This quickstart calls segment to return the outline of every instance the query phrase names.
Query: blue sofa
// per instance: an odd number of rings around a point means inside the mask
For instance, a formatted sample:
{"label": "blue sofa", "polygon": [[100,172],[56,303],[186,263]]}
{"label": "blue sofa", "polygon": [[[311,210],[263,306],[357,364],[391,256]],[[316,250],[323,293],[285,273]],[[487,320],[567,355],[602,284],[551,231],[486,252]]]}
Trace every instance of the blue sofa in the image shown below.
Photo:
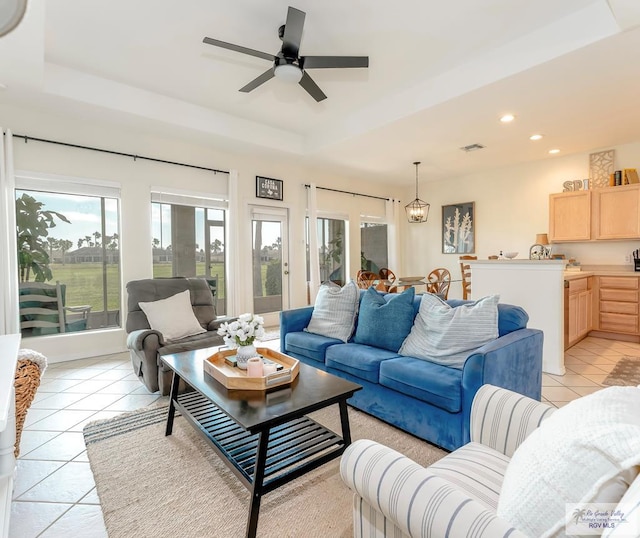
{"label": "blue sofa", "polygon": [[[522,308],[506,304],[498,304],[498,338],[472,352],[466,360],[462,370],[415,358],[402,356],[392,351],[326,337],[304,331],[311,318],[313,306],[283,311],[280,315],[280,341],[281,351],[310,365],[364,386],[349,401],[350,405],[412,434],[449,450],[453,450],[470,441],[469,425],[472,401],[478,389],[488,383],[540,400],[541,388],[543,334],[540,330],[526,328],[528,316]],[[416,295],[413,302],[414,314],[418,313],[421,297]],[[455,308],[470,301],[448,300],[448,304]],[[386,301],[395,294],[387,294]]]}

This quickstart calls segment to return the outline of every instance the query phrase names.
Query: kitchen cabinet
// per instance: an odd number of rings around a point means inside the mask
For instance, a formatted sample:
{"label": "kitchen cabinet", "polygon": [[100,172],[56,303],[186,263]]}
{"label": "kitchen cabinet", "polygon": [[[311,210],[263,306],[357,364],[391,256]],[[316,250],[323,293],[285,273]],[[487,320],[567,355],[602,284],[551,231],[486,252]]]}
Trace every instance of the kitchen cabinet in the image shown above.
{"label": "kitchen cabinet", "polygon": [[573,345],[585,337],[593,328],[592,320],[593,306],[592,281],[591,276],[579,279],[568,281],[568,288],[566,296],[565,314],[565,349]]}
{"label": "kitchen cabinet", "polygon": [[639,277],[633,276],[599,276],[598,281],[598,304],[599,308],[597,330],[619,334],[636,335],[640,334],[639,319],[639,312],[640,284]]}
{"label": "kitchen cabinet", "polygon": [[550,195],[549,204],[549,237],[550,241],[587,241],[591,239],[591,227],[592,191],[588,190],[586,191],[579,191],[559,193]]}
{"label": "kitchen cabinet", "polygon": [[640,238],[640,184],[635,184],[595,190],[592,191],[593,227],[592,237],[597,240],[618,239],[633,239]]}

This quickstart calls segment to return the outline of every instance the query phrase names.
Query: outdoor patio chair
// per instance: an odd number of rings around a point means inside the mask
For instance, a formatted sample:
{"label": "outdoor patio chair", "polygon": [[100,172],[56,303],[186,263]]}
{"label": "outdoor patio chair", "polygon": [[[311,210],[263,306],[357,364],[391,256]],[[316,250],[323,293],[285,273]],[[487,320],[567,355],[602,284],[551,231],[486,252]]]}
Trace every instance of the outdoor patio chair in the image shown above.
{"label": "outdoor patio chair", "polygon": [[66,285],[56,281],[55,285],[42,282],[22,282],[19,286],[19,304],[20,326],[23,337],[82,331],[88,329],[88,317],[91,309],[91,305],[65,306],[66,294]]}

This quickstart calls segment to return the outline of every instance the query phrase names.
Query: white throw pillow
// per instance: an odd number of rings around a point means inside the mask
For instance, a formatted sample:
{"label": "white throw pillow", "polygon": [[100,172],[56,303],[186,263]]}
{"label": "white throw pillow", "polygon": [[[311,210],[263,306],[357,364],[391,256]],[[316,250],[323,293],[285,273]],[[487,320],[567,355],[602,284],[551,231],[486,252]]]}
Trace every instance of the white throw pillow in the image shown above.
{"label": "white throw pillow", "polygon": [[463,304],[457,307],[452,307],[435,295],[427,293],[422,296],[419,310],[410,333],[403,343],[399,351],[401,355],[423,359],[456,368],[461,369],[470,352],[498,338],[498,294],[482,298],[475,302]]}
{"label": "white throw pillow", "polygon": [[165,340],[175,340],[206,332],[206,330],[199,323],[194,313],[190,298],[190,294],[189,289],[164,299],[151,302],[139,302],[140,309],[145,313],[151,329],[161,332]]}
{"label": "white throw pillow", "polygon": [[353,333],[359,301],[359,290],[355,282],[351,280],[343,288],[332,282],[326,282],[321,285],[317,295],[311,319],[305,331],[312,333],[341,340],[346,343]]}
{"label": "white throw pillow", "polygon": [[615,521],[616,524],[607,528],[602,535],[605,538],[629,538],[629,536],[640,536],[640,478],[636,478],[635,480],[627,490],[615,509],[619,511],[618,519],[624,518],[624,521]]}
{"label": "white throw pillow", "polygon": [[619,386],[603,389],[574,401],[561,408],[548,418],[519,446],[507,468],[499,500],[497,514],[521,531],[531,536],[541,537],[564,535],[565,526],[575,518],[575,509],[585,508],[594,511],[595,506],[587,503],[618,503],[628,487],[637,475],[640,460],[640,388]]}

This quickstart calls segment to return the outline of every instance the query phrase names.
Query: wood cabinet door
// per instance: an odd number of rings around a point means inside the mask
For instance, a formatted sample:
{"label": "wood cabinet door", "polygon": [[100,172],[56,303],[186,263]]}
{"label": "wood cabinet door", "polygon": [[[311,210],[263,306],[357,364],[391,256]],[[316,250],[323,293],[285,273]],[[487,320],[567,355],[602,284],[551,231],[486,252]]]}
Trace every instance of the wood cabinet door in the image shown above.
{"label": "wood cabinet door", "polygon": [[640,184],[638,185],[630,185],[594,190],[593,195],[593,235],[594,239],[631,239],[640,238]]}
{"label": "wood cabinet door", "polygon": [[590,290],[584,291],[578,294],[578,303],[577,307],[578,311],[577,320],[577,331],[578,337],[585,336],[591,329],[591,325],[590,321],[591,317],[591,301],[592,295]]}
{"label": "wood cabinet door", "polygon": [[576,191],[563,193],[551,194],[549,202],[549,239],[552,241],[583,241],[591,239],[591,191]]}
{"label": "wood cabinet door", "polygon": [[569,304],[568,311],[568,337],[569,345],[572,345],[578,338],[579,332],[578,334],[579,317],[578,313],[579,309],[579,294],[570,295],[568,300]]}

